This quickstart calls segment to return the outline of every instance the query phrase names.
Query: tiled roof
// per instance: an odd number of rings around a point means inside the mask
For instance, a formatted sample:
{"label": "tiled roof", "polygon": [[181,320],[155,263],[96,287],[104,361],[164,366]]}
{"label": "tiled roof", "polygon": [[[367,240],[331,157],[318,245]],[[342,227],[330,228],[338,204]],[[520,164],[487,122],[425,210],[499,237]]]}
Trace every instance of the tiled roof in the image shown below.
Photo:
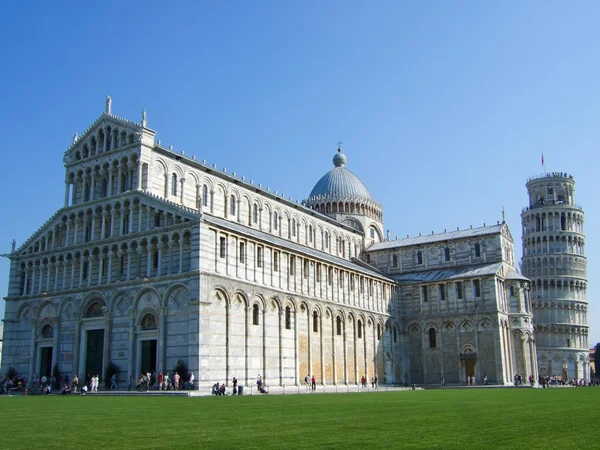
{"label": "tiled roof", "polygon": [[289,249],[294,252],[310,256],[316,259],[324,260],[331,263],[345,268],[351,270],[382,279],[383,279],[393,284],[393,280],[381,274],[374,269],[370,270],[363,266],[333,255],[280,238],[256,229],[223,219],[207,215],[203,215],[203,220],[216,225],[236,232],[254,237],[258,240],[271,243],[276,246]]}
{"label": "tiled roof", "polygon": [[426,235],[390,241],[386,241],[373,244],[367,251],[374,251],[398,248],[431,243],[449,240],[459,239],[500,233],[505,224],[496,224],[498,225],[487,226],[476,228],[454,231],[436,234]]}
{"label": "tiled roof", "polygon": [[[430,283],[439,281],[456,279],[473,278],[491,275],[495,275],[501,268],[504,263],[501,262],[474,267],[473,266],[465,267],[451,268],[419,272],[415,272],[404,274],[394,277],[399,284],[409,284]],[[509,272],[513,272],[521,278],[528,280],[512,270]]]}

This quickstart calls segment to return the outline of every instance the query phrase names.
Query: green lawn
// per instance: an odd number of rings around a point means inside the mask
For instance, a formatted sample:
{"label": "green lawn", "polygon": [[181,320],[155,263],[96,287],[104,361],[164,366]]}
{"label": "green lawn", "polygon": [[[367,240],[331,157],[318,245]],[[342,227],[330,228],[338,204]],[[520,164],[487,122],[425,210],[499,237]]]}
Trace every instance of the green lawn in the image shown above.
{"label": "green lawn", "polygon": [[380,393],[291,395],[195,398],[142,397],[40,396],[0,398],[0,447],[6,449],[90,449],[94,450],[172,448],[183,450],[202,448],[368,448],[509,449],[579,449],[596,447],[594,437],[600,415],[598,411],[600,388],[574,389],[486,389],[438,390]]}

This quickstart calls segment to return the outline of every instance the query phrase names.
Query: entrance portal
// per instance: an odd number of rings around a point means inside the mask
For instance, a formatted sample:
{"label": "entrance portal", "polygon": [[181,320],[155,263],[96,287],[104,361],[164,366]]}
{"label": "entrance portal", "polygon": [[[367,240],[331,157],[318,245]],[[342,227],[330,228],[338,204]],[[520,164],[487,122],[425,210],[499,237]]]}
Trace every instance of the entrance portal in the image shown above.
{"label": "entrance portal", "polygon": [[475,368],[476,360],[472,359],[468,359],[464,361],[465,369],[465,376],[467,380],[469,376],[474,377],[475,377]]}
{"label": "entrance portal", "polygon": [[86,375],[99,375],[101,379],[103,376],[103,359],[104,329],[92,330],[87,331],[86,359],[85,370]]}
{"label": "entrance portal", "polygon": [[42,347],[40,357],[40,379],[45,375],[49,381],[51,377],[52,363],[53,347]]}
{"label": "entrance portal", "polygon": [[151,373],[155,372],[156,368],[157,354],[157,340],[154,339],[150,340],[145,340],[141,341],[141,373]]}

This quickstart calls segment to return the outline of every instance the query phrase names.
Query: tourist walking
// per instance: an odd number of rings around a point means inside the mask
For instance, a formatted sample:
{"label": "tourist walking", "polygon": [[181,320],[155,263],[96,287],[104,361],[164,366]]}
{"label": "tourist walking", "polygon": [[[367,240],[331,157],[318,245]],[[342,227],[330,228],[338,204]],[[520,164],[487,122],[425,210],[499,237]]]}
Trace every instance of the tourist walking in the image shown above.
{"label": "tourist walking", "polygon": [[110,379],[111,384],[110,389],[111,390],[118,390],[118,387],[116,381],[116,374],[113,374]]}
{"label": "tourist walking", "polygon": [[175,376],[174,374],[173,379],[174,388],[175,390],[179,390],[180,374],[179,376],[178,372],[175,372]]}
{"label": "tourist walking", "polygon": [[309,375],[307,375],[304,380],[305,382],[305,386],[307,391],[311,390],[310,389],[310,382],[311,380]]}
{"label": "tourist walking", "polygon": [[316,380],[314,375],[313,374],[311,380],[312,386],[312,390],[315,391],[316,389]]}
{"label": "tourist walking", "polygon": [[73,393],[76,393],[78,388],[78,383],[79,381],[77,375],[75,374],[73,378],[72,385],[72,389]]}
{"label": "tourist walking", "polygon": [[233,377],[232,383],[233,385],[233,395],[236,395],[238,392],[237,386],[238,382],[236,378],[237,377]]}
{"label": "tourist walking", "polygon": [[194,390],[194,383],[195,377],[193,371],[190,371],[189,376],[189,386],[190,390]]}

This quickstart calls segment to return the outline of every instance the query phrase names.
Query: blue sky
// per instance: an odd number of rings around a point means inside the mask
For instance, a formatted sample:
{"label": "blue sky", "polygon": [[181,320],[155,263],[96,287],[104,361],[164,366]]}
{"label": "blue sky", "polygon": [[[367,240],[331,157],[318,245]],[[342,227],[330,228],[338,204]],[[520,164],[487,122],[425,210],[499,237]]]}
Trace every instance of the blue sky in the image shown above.
{"label": "blue sky", "polygon": [[[88,7],[84,3],[10,2],[2,7],[7,19],[0,30],[0,103],[2,219],[0,223],[0,253],[8,253],[13,237],[20,245],[62,205],[64,190],[62,156],[76,130],[81,134],[103,111],[105,95],[113,97],[113,114],[138,121],[143,107],[161,142],[297,199],[306,198],[319,178],[330,169],[338,140],[342,140],[349,167],[365,182],[375,199],[383,204],[385,225],[395,237],[494,223],[502,218],[503,206],[520,258],[520,211],[528,202],[524,184],[528,177],[542,172],[541,153],[545,154],[546,170],[571,172],[576,180],[575,201],[585,207],[588,255],[590,346],[600,340],[600,310],[595,301],[599,268],[599,208],[594,193],[599,191],[597,144],[600,140],[600,64],[599,2],[443,2],[270,1],[246,2],[100,2]],[[0,258],[0,293],[7,293],[8,260]]]}

